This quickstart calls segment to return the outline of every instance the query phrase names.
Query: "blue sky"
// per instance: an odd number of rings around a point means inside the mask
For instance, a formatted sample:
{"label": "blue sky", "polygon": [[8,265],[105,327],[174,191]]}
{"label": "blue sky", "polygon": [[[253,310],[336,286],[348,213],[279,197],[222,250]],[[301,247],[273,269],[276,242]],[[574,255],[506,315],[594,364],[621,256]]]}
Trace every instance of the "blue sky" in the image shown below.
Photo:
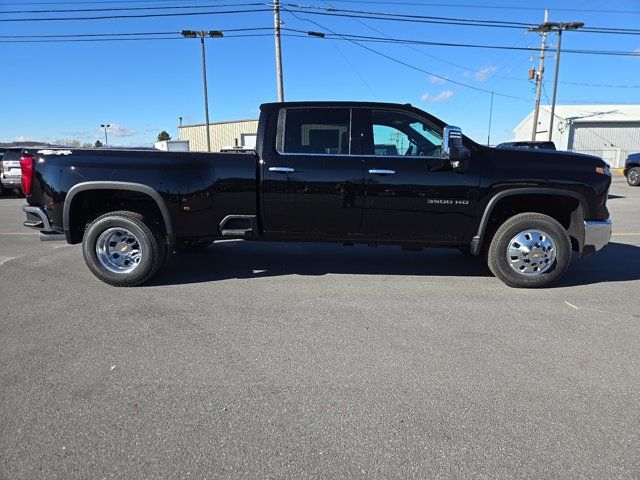
{"label": "blue sky", "polygon": [[[110,144],[149,145],[162,129],[177,138],[178,116],[187,124],[204,122],[200,50],[198,40],[180,40],[29,44],[0,43],[0,56],[3,65],[0,77],[0,141],[74,139],[93,142],[100,137],[99,124],[111,123]],[[284,92],[287,100],[366,100],[411,103],[457,126],[477,141],[486,142],[490,96],[407,68],[346,41],[312,38],[283,37]],[[528,98],[531,102],[494,96],[492,143],[511,139],[513,127],[531,110],[534,91],[526,72],[539,61],[527,52],[384,44],[366,44],[387,55],[443,77],[501,93]],[[484,7],[473,7],[474,2],[459,0],[446,1],[364,2],[298,0],[304,4],[427,15],[539,23],[543,20],[543,8],[549,6],[551,21],[582,21],[589,26],[640,28],[640,14],[594,12],[589,10],[640,11],[640,2],[635,0],[491,1],[481,2]],[[273,38],[267,37],[208,39],[207,54],[211,121],[257,117],[259,103],[277,100]],[[283,12],[285,27],[319,31],[323,28],[303,20],[308,18],[335,32],[403,38],[462,43],[484,43],[512,46],[539,46],[539,35],[520,30],[411,23],[300,15],[302,19]],[[0,35],[179,31],[183,29],[222,29],[273,26],[273,15],[267,13],[85,21],[0,23]],[[560,82],[640,86],[640,58],[562,54]],[[560,83],[557,103],[640,103],[640,88],[607,88]],[[567,33],[563,38],[563,48],[636,51],[640,48],[640,36]],[[0,18],[36,17],[35,14],[1,14],[5,10],[81,7],[70,4],[18,6],[33,0],[4,0],[0,2]],[[82,4],[83,9],[111,6],[135,6],[238,3],[247,0],[170,1],[136,3]],[[550,98],[554,58],[547,58],[547,92]],[[487,5],[526,7],[532,9],[491,9]],[[446,3],[468,6],[437,6]]]}

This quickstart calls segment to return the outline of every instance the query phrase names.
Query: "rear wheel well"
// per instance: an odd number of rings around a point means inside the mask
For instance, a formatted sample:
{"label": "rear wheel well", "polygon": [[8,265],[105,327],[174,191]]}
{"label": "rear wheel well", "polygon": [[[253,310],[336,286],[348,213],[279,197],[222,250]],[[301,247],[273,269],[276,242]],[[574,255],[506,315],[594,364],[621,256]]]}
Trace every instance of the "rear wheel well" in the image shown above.
{"label": "rear wheel well", "polygon": [[579,240],[575,231],[575,212],[582,208],[578,199],[566,195],[544,194],[534,194],[525,194],[509,195],[502,198],[494,205],[491,211],[485,228],[482,242],[483,246],[489,245],[494,234],[501,225],[508,219],[520,213],[531,212],[543,214],[553,218],[559,222],[569,233],[573,250],[579,250]]}
{"label": "rear wheel well", "polygon": [[155,200],[150,196],[144,193],[130,190],[116,189],[98,189],[81,191],[73,197],[69,213],[69,225],[70,243],[81,243],[86,227],[95,219],[106,213],[124,210],[138,213],[144,216],[146,220],[156,225],[163,234],[167,233],[161,210]]}

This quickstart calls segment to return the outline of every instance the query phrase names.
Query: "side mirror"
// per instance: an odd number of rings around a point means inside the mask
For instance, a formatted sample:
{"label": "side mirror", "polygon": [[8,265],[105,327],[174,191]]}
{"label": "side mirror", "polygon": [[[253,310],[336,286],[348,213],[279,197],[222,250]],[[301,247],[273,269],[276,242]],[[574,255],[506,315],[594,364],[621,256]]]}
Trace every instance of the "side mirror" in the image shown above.
{"label": "side mirror", "polygon": [[462,132],[459,127],[447,125],[444,129],[443,144],[443,153],[445,158],[449,159],[454,170],[461,172],[465,171],[468,165],[468,160],[470,156],[470,151],[463,145]]}

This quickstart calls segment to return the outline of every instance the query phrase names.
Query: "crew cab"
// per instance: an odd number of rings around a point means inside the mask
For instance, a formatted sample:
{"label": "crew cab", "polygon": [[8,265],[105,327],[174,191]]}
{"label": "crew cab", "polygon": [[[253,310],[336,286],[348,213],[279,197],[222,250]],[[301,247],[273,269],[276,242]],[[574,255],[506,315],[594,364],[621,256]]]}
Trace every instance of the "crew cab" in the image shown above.
{"label": "crew cab", "polygon": [[137,286],[149,280],[160,270],[168,254],[176,250],[202,248],[219,239],[394,244],[410,250],[426,247],[450,247],[486,257],[492,273],[511,287],[543,287],[558,279],[570,263],[572,250],[584,257],[604,247],[610,239],[611,223],[606,205],[611,178],[606,162],[596,157],[548,150],[495,149],[479,145],[452,126],[408,104],[348,102],[291,102],[262,104],[255,154],[55,149],[25,149],[22,158],[22,186],[26,196],[26,226],[41,230],[42,239],[63,239],[72,244],[80,243],[87,266],[100,280],[115,286]]}

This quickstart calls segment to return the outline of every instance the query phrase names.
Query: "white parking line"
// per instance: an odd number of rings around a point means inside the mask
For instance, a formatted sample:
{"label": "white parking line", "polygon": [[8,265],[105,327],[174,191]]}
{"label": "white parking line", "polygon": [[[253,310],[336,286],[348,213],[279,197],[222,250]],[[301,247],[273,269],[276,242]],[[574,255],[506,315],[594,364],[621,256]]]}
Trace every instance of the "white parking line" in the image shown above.
{"label": "white parking line", "polygon": [[21,258],[19,257],[12,257],[0,256],[0,266],[12,259]]}

